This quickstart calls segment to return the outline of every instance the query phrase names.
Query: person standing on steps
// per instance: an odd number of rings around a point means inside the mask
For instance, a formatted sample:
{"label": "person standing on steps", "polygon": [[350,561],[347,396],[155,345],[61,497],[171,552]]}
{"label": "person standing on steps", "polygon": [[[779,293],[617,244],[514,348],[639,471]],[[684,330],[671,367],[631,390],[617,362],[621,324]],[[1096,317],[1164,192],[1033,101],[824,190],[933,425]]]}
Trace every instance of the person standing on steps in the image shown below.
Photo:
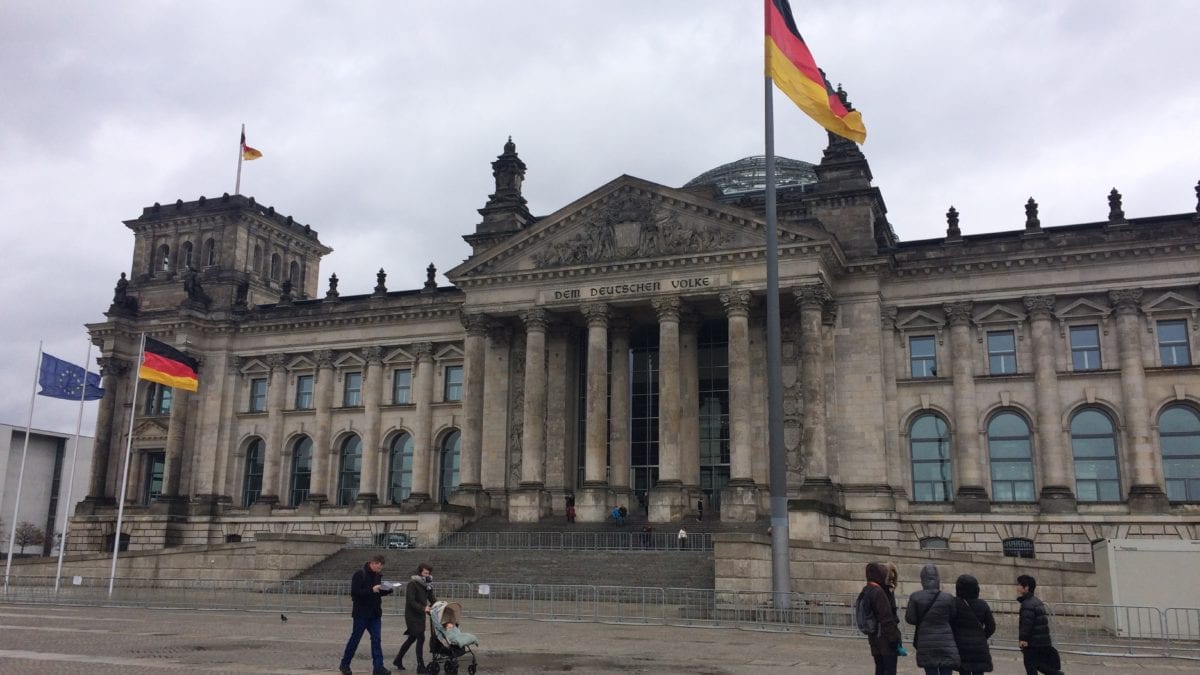
{"label": "person standing on steps", "polygon": [[427,672],[424,658],[426,618],[430,612],[432,604],[437,601],[433,590],[432,567],[427,563],[421,563],[405,588],[405,617],[407,638],[392,662],[398,670],[405,670],[402,660],[415,641],[417,666],[416,673],[423,674]]}
{"label": "person standing on steps", "polygon": [[391,594],[394,590],[388,585],[384,585],[380,574],[385,562],[384,555],[372,555],[365,565],[352,575],[351,586],[353,629],[345,647],[339,669],[342,675],[352,675],[350,664],[359,644],[364,631],[369,632],[373,669],[373,675],[387,675],[391,672],[384,667],[381,638],[382,596]]}
{"label": "person standing on steps", "polygon": [[678,549],[683,550],[687,548],[688,534],[685,528],[681,527],[677,535]]}

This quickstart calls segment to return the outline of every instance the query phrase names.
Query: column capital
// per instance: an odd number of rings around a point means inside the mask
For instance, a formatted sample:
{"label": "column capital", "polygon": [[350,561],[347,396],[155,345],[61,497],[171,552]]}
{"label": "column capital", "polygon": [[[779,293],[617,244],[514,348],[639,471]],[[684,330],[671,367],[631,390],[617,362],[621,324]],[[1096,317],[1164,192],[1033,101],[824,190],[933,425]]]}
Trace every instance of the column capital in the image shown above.
{"label": "column capital", "polygon": [[722,292],[719,296],[720,301],[725,308],[727,316],[731,318],[737,316],[744,317],[748,317],[752,295],[749,290],[731,290]]}
{"label": "column capital", "polygon": [[898,317],[898,307],[889,305],[882,305],[880,309],[881,328],[885,330],[895,330],[896,326],[896,321]]}
{"label": "column capital", "polygon": [[361,353],[364,359],[370,364],[378,364],[382,362],[383,352],[383,348],[380,346],[374,345],[362,348]]}
{"label": "column capital", "polygon": [[468,336],[485,336],[492,319],[487,315],[483,313],[472,313],[462,312],[460,315],[460,320],[465,329]]}
{"label": "column capital", "polygon": [[817,282],[815,283],[807,284],[794,287],[792,291],[795,297],[797,304],[800,309],[824,309],[825,304],[832,302],[833,298],[827,286],[824,282]]}
{"label": "column capital", "polygon": [[433,342],[418,342],[411,345],[411,350],[418,361],[428,360],[432,358],[433,350]]}
{"label": "column capital", "polygon": [[1033,296],[1024,296],[1023,301],[1024,307],[1029,314],[1031,319],[1049,319],[1053,318],[1056,304],[1056,297],[1053,295],[1035,295]]}
{"label": "column capital", "polygon": [[565,339],[569,337],[574,330],[574,326],[567,321],[557,320],[548,320],[545,328],[547,335],[550,339]]}
{"label": "column capital", "polygon": [[944,313],[949,324],[953,326],[960,325],[969,325],[972,318],[973,301],[955,301],[957,302],[944,303],[942,307]]}
{"label": "column capital", "polygon": [[333,367],[334,358],[335,354],[333,350],[325,349],[312,351],[313,358],[319,368],[329,367]]}
{"label": "column capital", "polygon": [[652,305],[657,313],[660,322],[669,321],[678,322],[683,308],[682,299],[678,296],[666,296],[652,299]]}
{"label": "column capital", "polygon": [[508,324],[502,321],[494,320],[489,323],[487,330],[487,336],[490,341],[496,344],[509,345],[512,339],[512,329]]}
{"label": "column capital", "polygon": [[1122,289],[1109,291],[1108,295],[1110,305],[1115,309],[1118,314],[1122,314],[1131,313],[1136,314],[1140,309],[1140,303],[1143,292],[1142,288],[1134,288],[1130,289]]}
{"label": "column capital", "polygon": [[585,304],[581,307],[581,311],[585,318],[589,327],[598,327],[607,328],[609,322],[610,312],[610,307],[605,303],[599,302]]}
{"label": "column capital", "polygon": [[111,376],[116,377],[122,377],[128,373],[131,365],[129,361],[113,357],[102,357],[98,359],[102,378],[103,377]]}
{"label": "column capital", "polygon": [[534,308],[522,312],[521,318],[526,328],[527,332],[532,331],[545,332],[550,319],[549,314],[545,309],[539,308]]}
{"label": "column capital", "polygon": [[611,312],[609,319],[609,327],[610,333],[614,336],[628,336],[632,327],[632,323],[628,315],[623,312]]}
{"label": "column capital", "polygon": [[278,353],[266,355],[267,356],[263,359],[272,371],[283,370],[286,366],[288,361],[288,357],[286,354]]}
{"label": "column capital", "polygon": [[245,362],[245,358],[237,355],[230,355],[226,365],[228,373],[232,375],[239,375]]}

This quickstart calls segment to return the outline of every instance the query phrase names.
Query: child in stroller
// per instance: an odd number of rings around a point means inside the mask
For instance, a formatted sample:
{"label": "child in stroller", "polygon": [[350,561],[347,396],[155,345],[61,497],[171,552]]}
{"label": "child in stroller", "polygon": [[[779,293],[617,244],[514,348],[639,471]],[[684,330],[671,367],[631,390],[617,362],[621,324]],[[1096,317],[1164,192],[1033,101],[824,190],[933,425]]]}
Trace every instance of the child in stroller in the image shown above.
{"label": "child in stroller", "polygon": [[430,649],[432,660],[427,667],[428,674],[436,675],[442,670],[448,675],[458,675],[459,659],[470,655],[470,662],[467,667],[468,675],[475,675],[477,668],[476,658],[471,646],[479,643],[475,635],[461,631],[458,624],[462,611],[460,603],[448,603],[444,601],[438,601],[433,604],[430,610],[430,616],[433,627],[433,638],[430,642]]}

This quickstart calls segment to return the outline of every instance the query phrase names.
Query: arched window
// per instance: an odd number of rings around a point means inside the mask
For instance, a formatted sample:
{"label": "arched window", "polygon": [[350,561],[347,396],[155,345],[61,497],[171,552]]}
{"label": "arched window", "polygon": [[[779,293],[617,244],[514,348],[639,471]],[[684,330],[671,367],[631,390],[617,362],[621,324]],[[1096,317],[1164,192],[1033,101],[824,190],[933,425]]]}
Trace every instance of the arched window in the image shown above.
{"label": "arched window", "polygon": [[204,251],[203,255],[204,265],[211,266],[216,264],[216,247],[215,239],[209,237],[204,244]]}
{"label": "arched window", "polygon": [[337,505],[351,505],[358,496],[361,470],[362,454],[361,439],[356,435],[351,435],[342,444],[340,455]]}
{"label": "arched window", "polygon": [[253,253],[252,266],[252,273],[261,274],[263,270],[263,252],[260,245],[255,245]]}
{"label": "arched window", "polygon": [[412,480],[413,450],[414,446],[413,437],[407,433],[401,433],[394,438],[390,446],[389,477],[389,499],[391,503],[398,504],[409,497],[412,491]]}
{"label": "arched window", "polygon": [[440,450],[440,470],[439,501],[446,503],[451,493],[455,490],[459,483],[460,451],[460,441],[461,435],[458,430],[452,430],[443,439]]}
{"label": "arched window", "polygon": [[170,271],[170,248],[168,245],[164,244],[159,247],[157,257],[158,269],[162,271]]}
{"label": "arched window", "polygon": [[184,268],[189,268],[193,267],[193,244],[189,241],[183,244],[181,248],[181,263]]}
{"label": "arched window", "polygon": [[1104,413],[1096,409],[1083,409],[1071,418],[1070,431],[1075,468],[1077,501],[1093,501],[1116,502],[1121,499],[1119,474],[1114,426],[1110,418]]}
{"label": "arched window", "polygon": [[243,501],[243,506],[248,507],[255,503],[262,491],[262,487],[264,460],[264,442],[256,437],[248,446],[245,455]]}
{"label": "arched window", "polygon": [[1011,412],[1000,412],[988,422],[987,434],[992,483],[992,500],[996,502],[1035,502],[1035,491],[1029,427],[1023,417]]}
{"label": "arched window", "polygon": [[1025,538],[1009,538],[1002,541],[1003,551],[1003,555],[1007,557],[1030,558],[1035,558],[1035,549],[1033,541]]}
{"label": "arched window", "polygon": [[912,464],[913,490],[913,500],[920,502],[949,502],[953,498],[949,432],[945,421],[933,414],[923,414],[912,423],[909,436]]}
{"label": "arched window", "polygon": [[281,257],[277,254],[272,254],[270,264],[270,278],[275,281],[279,281],[281,276],[281,270],[282,264]]}
{"label": "arched window", "polygon": [[299,506],[308,496],[311,486],[312,461],[313,441],[307,436],[303,436],[295,441],[293,445],[293,455],[290,483],[290,505]]}
{"label": "arched window", "polygon": [[1174,502],[1200,502],[1200,416],[1191,406],[1173,405],[1165,410],[1160,417],[1159,424],[1160,445],[1168,499]]}
{"label": "arched window", "polygon": [[300,267],[298,262],[293,261],[289,264],[288,279],[294,287],[298,286],[300,283]]}

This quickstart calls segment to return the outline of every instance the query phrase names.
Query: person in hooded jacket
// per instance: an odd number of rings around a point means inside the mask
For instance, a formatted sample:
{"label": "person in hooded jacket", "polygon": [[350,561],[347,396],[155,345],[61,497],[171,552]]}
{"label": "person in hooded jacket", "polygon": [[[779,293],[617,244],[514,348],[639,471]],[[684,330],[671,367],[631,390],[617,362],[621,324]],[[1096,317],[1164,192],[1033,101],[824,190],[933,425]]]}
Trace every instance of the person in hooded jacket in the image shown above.
{"label": "person in hooded jacket", "polygon": [[393,661],[398,670],[404,670],[403,659],[410,647],[415,643],[415,648],[417,666],[416,673],[422,674],[427,672],[424,659],[426,618],[430,613],[432,605],[437,601],[433,589],[432,566],[421,562],[405,589],[405,603],[406,639]]}
{"label": "person in hooded jacket", "polygon": [[[884,590],[887,592],[889,601],[898,626],[899,624],[898,607],[895,594],[898,587],[898,568],[894,563],[889,561],[885,565],[887,575]],[[901,632],[899,641],[897,645],[897,651],[899,656],[905,656],[909,655],[903,645],[903,636]]]}
{"label": "person in hooded jacket", "polygon": [[959,672],[965,675],[971,675],[993,671],[993,666],[988,640],[995,631],[996,626],[992,612],[987,602],[979,598],[980,590],[978,581],[972,575],[960,575],[956,582],[956,591],[957,617],[952,626],[960,658]]}
{"label": "person in hooded jacket", "polygon": [[866,584],[862,591],[868,601],[868,605],[878,625],[876,633],[868,636],[871,652],[875,665],[875,675],[893,675],[897,674],[898,649],[900,634],[893,601],[890,601],[886,588],[887,570],[881,563],[869,563],[865,570]]}
{"label": "person in hooded jacket", "polygon": [[922,589],[909,596],[906,614],[906,622],[915,626],[913,645],[916,651],[917,665],[925,669],[926,675],[949,675],[961,664],[952,628],[957,618],[957,606],[954,597],[941,591],[937,566],[931,563],[923,567],[920,574]]}

